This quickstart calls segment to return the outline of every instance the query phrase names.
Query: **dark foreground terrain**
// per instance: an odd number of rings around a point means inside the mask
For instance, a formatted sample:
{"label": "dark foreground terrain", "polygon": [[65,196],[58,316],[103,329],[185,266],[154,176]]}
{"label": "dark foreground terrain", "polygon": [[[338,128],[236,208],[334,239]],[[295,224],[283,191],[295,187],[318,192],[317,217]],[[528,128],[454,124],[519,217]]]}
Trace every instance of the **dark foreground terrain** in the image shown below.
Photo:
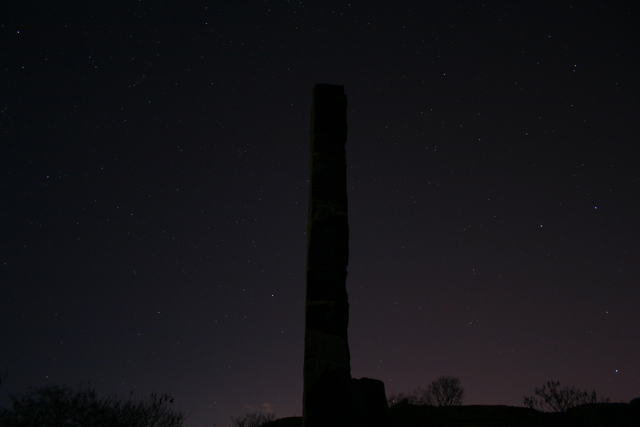
{"label": "dark foreground terrain", "polygon": [[[640,405],[633,405],[621,403],[600,403],[579,406],[571,409],[565,413],[544,413],[529,408],[498,405],[477,405],[442,407],[419,406],[408,404],[398,404],[389,409],[389,427],[513,427],[640,427]],[[302,427],[302,417],[290,417],[281,419],[265,424],[264,427]]]}

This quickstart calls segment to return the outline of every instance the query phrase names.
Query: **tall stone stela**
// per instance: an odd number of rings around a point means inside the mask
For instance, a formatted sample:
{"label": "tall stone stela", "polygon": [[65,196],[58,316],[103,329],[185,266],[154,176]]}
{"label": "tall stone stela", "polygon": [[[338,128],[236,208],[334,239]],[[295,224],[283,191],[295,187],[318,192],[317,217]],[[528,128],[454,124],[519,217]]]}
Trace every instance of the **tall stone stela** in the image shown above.
{"label": "tall stone stela", "polygon": [[311,116],[311,143],[310,182],[307,247],[304,368],[303,375],[303,427],[339,427],[348,425],[351,417],[349,387],[351,378],[350,355],[347,335],[349,310],[346,282],[349,249],[348,244],[349,234],[347,212],[346,157],[345,147],[347,135],[346,109],[347,101],[343,86],[323,84],[315,84],[313,91],[313,100]]}

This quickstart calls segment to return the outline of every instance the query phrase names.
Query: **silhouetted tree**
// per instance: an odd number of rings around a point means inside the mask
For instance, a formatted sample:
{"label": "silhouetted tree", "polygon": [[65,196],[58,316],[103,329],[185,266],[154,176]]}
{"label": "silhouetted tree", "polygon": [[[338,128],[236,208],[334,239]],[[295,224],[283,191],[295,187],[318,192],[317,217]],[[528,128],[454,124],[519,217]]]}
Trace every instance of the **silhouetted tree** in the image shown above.
{"label": "silhouetted tree", "polygon": [[134,400],[132,396],[126,400],[121,400],[114,394],[99,398],[96,392],[90,388],[80,387],[76,389],[49,386],[40,388],[34,388],[20,398],[10,394],[11,409],[0,409],[0,425],[4,427],[78,426],[89,427],[181,427],[185,418],[182,412],[172,410],[169,405],[173,403],[173,398],[166,394],[159,396],[154,393],[146,400]]}
{"label": "silhouetted tree", "polygon": [[436,380],[432,381],[422,395],[422,400],[425,404],[433,406],[456,406],[461,405],[465,394],[463,387],[461,385],[459,378],[448,376],[442,376]]}
{"label": "silhouetted tree", "polygon": [[584,404],[602,402],[609,402],[608,398],[598,398],[595,390],[590,392],[586,391],[582,391],[574,386],[570,387],[566,386],[560,390],[560,382],[552,380],[543,385],[542,388],[536,388],[534,393],[538,398],[532,396],[524,397],[524,406],[544,412],[564,412],[573,407]]}
{"label": "silhouetted tree", "polygon": [[402,403],[417,405],[444,406],[452,406],[461,405],[465,394],[458,378],[450,376],[442,376],[428,385],[427,389],[417,388],[410,393],[397,393],[391,394],[387,400],[390,406]]}
{"label": "silhouetted tree", "polygon": [[232,427],[259,427],[268,422],[275,420],[275,414],[271,413],[264,413],[255,411],[253,412],[249,412],[242,416],[235,417],[231,416],[232,423]]}

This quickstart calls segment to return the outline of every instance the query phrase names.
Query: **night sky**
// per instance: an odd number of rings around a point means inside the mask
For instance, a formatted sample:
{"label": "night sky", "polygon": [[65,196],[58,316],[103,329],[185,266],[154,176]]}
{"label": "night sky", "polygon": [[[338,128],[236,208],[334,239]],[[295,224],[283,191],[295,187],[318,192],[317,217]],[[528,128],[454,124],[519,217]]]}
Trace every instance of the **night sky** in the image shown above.
{"label": "night sky", "polygon": [[31,386],[91,384],[99,392],[145,397],[153,391],[172,393],[191,427],[230,425],[230,417],[254,409],[274,411],[278,417],[301,415],[310,116],[313,84],[320,82],[345,85],[349,131],[347,143],[350,244],[348,279],[352,376],[383,379],[388,393],[410,391],[443,375],[458,376],[467,393],[465,404],[523,405],[523,397],[552,378],[624,402],[640,396],[640,156],[639,2],[635,1],[182,1],[104,1],[3,1],[0,7],[0,370],[8,369],[8,380],[0,386],[0,403]]}

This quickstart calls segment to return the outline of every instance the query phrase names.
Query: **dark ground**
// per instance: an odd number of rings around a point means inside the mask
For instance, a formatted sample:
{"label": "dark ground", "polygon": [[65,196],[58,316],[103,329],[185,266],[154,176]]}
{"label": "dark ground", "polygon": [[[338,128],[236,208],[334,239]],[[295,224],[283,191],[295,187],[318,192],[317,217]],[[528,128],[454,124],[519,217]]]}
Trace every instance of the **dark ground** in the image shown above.
{"label": "dark ground", "polygon": [[[419,406],[408,404],[400,404],[393,406],[390,410],[390,427],[422,427],[426,426],[435,427],[495,427],[536,427],[540,426],[555,427],[637,427],[640,423],[640,405],[634,405],[619,403],[606,403],[583,405],[572,409],[565,413],[544,413],[529,408],[498,405],[477,405],[442,407]],[[302,417],[287,417],[265,424],[264,427],[302,427]]]}

